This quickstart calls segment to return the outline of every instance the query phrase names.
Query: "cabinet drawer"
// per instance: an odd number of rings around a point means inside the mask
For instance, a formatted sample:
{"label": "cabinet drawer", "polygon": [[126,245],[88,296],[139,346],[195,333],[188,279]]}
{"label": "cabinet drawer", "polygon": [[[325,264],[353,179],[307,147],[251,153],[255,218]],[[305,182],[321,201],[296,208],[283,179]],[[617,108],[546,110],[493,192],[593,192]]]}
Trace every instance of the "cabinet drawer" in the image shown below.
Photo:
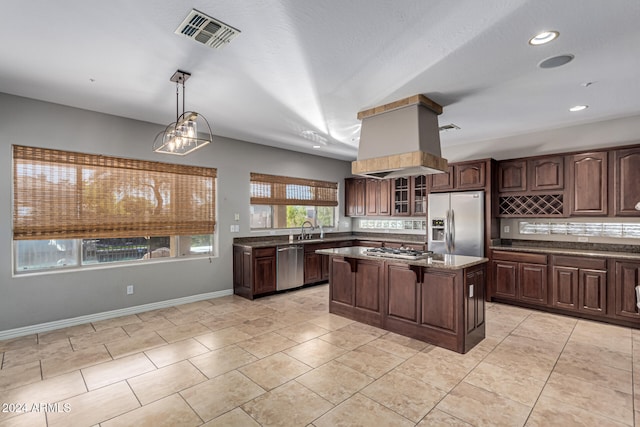
{"label": "cabinet drawer", "polygon": [[558,256],[553,256],[553,264],[557,266],[563,266],[588,269],[592,269],[607,270],[607,263],[605,259],[586,257]]}
{"label": "cabinet drawer", "polygon": [[547,264],[547,255],[541,254],[519,252],[493,251],[492,254],[492,260],[501,260],[508,261],[529,263],[536,264]]}
{"label": "cabinet drawer", "polygon": [[268,248],[262,248],[254,249],[253,254],[256,257],[260,257],[275,256],[276,247],[270,247]]}

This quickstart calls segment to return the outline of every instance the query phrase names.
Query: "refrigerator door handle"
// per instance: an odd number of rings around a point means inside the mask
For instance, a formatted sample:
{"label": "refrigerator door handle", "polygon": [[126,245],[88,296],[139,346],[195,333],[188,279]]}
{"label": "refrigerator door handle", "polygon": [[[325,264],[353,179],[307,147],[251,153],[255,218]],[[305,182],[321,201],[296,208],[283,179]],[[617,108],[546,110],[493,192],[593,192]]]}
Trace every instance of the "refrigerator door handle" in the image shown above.
{"label": "refrigerator door handle", "polygon": [[445,233],[445,242],[446,252],[449,253],[451,252],[451,248],[450,229],[451,231],[450,224],[451,226],[450,219],[450,210],[447,210],[446,214]]}
{"label": "refrigerator door handle", "polygon": [[450,220],[450,236],[451,253],[455,252],[455,220],[454,211],[455,210],[451,209]]}

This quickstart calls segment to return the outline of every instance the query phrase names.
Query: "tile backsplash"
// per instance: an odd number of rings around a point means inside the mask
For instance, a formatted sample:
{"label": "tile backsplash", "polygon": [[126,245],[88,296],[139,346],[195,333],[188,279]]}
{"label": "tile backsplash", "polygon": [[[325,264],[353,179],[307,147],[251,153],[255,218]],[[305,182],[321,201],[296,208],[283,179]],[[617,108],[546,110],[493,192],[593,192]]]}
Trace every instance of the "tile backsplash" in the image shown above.
{"label": "tile backsplash", "polygon": [[614,243],[627,243],[640,245],[640,220],[635,218],[624,219],[620,218],[580,218],[548,219],[542,218],[526,219],[521,218],[517,219],[501,219],[501,238],[512,239],[585,242]]}
{"label": "tile backsplash", "polygon": [[389,233],[424,234],[426,233],[426,219],[398,219],[394,218],[376,219],[361,218],[359,219],[354,219],[354,231],[368,231]]}

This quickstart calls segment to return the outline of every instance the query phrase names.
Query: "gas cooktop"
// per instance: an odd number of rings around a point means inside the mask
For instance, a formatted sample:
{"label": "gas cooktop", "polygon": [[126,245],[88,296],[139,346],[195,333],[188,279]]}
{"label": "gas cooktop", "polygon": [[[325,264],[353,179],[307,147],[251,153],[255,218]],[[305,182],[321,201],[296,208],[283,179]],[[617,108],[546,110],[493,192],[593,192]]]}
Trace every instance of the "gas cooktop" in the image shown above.
{"label": "gas cooktop", "polygon": [[379,248],[370,248],[365,251],[366,254],[372,256],[394,258],[412,260],[416,260],[426,258],[434,253],[431,251],[425,251],[413,249],[403,248],[389,248],[381,247]]}

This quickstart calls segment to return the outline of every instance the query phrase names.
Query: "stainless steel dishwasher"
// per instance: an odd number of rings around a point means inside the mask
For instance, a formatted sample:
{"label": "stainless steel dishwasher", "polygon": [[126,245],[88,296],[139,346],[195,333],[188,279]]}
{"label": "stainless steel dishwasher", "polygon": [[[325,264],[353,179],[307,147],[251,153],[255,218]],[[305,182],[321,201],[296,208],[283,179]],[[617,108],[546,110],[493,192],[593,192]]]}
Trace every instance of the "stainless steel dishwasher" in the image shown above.
{"label": "stainless steel dishwasher", "polygon": [[282,290],[298,287],[303,285],[304,277],[304,245],[288,245],[286,246],[277,246],[277,283],[276,290]]}

